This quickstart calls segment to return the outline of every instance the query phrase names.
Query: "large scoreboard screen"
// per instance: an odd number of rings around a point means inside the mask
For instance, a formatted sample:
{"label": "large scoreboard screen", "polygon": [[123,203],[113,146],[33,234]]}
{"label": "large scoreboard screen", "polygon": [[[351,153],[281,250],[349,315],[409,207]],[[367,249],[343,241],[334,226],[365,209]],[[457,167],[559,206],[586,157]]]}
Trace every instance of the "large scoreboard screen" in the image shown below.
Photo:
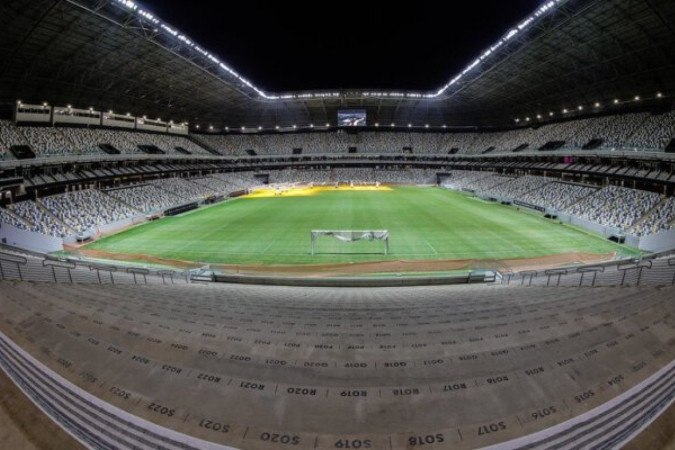
{"label": "large scoreboard screen", "polygon": [[348,109],[350,110],[338,110],[338,115],[337,122],[339,127],[353,127],[366,126],[366,121],[367,115],[366,110]]}

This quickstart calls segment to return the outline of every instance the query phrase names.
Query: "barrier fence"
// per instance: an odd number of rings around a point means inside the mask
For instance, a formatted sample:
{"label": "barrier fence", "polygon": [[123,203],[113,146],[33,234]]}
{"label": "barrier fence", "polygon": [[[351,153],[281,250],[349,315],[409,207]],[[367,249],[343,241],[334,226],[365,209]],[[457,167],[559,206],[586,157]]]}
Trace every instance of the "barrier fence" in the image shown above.
{"label": "barrier fence", "polygon": [[173,284],[187,284],[191,282],[190,272],[167,270],[158,270],[136,267],[127,267],[92,263],[67,259],[43,258],[22,255],[5,251],[0,251],[0,280],[38,281],[44,282],[109,284],[133,284],[137,285],[158,284],[168,285]]}
{"label": "barrier fence", "polygon": [[663,257],[655,256],[650,258],[618,261],[594,265],[542,270],[538,271],[532,270],[517,272],[501,272],[496,283],[504,285],[523,286],[547,286],[551,287],[566,286],[592,286],[675,286],[675,257]]}
{"label": "barrier fence", "polygon": [[[45,256],[24,255],[7,251],[0,251],[0,280],[13,280],[70,283],[121,284],[133,284],[138,285],[159,284],[166,285],[191,283],[194,275],[189,271],[184,271],[121,266]],[[482,276],[482,282],[513,286],[581,287],[586,286],[675,286],[675,257],[672,252],[667,255],[654,255],[642,259],[624,260],[594,265],[515,272],[490,272],[494,276]],[[476,272],[472,272],[468,277],[466,283],[477,282]]]}

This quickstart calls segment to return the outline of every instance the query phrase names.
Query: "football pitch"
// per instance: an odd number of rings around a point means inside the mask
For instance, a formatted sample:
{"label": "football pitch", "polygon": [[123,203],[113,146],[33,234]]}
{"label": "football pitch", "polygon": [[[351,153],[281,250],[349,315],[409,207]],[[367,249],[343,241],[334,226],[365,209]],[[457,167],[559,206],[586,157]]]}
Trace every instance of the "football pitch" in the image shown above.
{"label": "football pitch", "polygon": [[[603,253],[615,252],[623,256],[639,254],[637,250],[610,242],[603,238],[515,208],[487,202],[460,193],[438,188],[398,187],[347,189],[320,188],[299,190],[279,197],[268,191],[232,200],[178,216],[147,223],[101,239],[88,245],[86,249],[131,255],[144,255],[166,259],[210,263],[241,264],[320,264],[396,260],[496,259],[531,258],[572,252]],[[382,241],[346,243],[327,237],[319,239],[314,257],[310,253],[310,230],[389,230],[389,255],[383,255],[384,246]]]}

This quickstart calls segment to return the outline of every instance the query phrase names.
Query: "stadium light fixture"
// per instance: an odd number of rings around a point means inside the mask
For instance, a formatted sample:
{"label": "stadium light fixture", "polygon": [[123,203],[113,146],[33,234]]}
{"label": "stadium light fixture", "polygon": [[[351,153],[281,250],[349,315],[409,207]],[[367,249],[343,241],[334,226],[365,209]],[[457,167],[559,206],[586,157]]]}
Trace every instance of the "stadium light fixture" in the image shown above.
{"label": "stadium light fixture", "polygon": [[[265,100],[278,101],[293,99],[306,99],[339,98],[342,94],[338,92],[308,92],[292,94],[268,94],[238,73],[234,69],[223,62],[217,57],[200,46],[187,36],[171,26],[163,22],[152,13],[140,7],[134,0],[115,0],[114,3],[136,15],[140,20],[150,24],[155,33],[164,35],[168,38],[173,39],[182,47],[199,55],[205,59],[205,66],[210,70],[216,70],[222,73],[235,78],[239,85],[249,89]],[[528,16],[510,29],[496,42],[486,49],[458,74],[438,90],[429,93],[407,92],[362,92],[361,95],[365,97],[418,98],[431,99],[441,96],[451,87],[457,84],[470,73],[481,69],[486,62],[496,57],[500,49],[510,44],[512,40],[523,35],[543,18],[550,15],[558,6],[567,2],[569,0],[547,0]]]}

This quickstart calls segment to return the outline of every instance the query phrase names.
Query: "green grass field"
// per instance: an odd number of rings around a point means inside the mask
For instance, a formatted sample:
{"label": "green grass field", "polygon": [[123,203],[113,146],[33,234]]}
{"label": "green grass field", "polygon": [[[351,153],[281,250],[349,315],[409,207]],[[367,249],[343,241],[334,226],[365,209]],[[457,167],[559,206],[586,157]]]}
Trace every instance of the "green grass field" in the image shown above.
{"label": "green grass field", "polygon": [[[380,260],[497,259],[544,256],[575,251],[597,253],[617,251],[622,255],[636,255],[639,251],[612,243],[600,237],[509,207],[485,202],[459,193],[437,188],[398,187],[387,191],[328,191],[306,196],[261,198],[240,198],[179,216],[148,223],[91,243],[86,248],[118,253],[151,255],[162,258],[214,263],[253,264],[287,264],[357,262]],[[382,255],[383,244],[379,242],[340,243],[330,238],[322,238],[317,246],[321,254],[310,256],[310,233],[311,229],[387,229],[390,233],[390,255]]]}

